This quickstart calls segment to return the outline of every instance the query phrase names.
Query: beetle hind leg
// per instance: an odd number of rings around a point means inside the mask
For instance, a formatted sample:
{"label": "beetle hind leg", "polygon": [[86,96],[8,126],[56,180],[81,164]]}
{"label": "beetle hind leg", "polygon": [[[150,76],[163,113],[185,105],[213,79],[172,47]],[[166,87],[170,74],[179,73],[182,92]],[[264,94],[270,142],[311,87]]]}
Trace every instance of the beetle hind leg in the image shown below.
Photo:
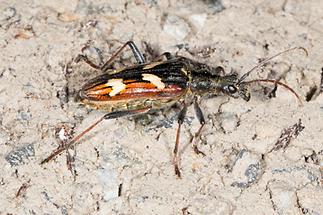
{"label": "beetle hind leg", "polygon": [[81,61],[83,61],[93,68],[97,70],[99,70],[102,68],[98,65],[97,65],[90,60],[86,55],[79,54],[75,59],[74,61],[77,63]]}
{"label": "beetle hind leg", "polygon": [[111,66],[116,57],[128,46],[131,50],[138,64],[142,64],[146,62],[145,58],[144,57],[141,53],[138,48],[133,41],[128,41],[121,47],[104,63],[100,69],[103,71],[105,71],[112,68],[111,67]]}
{"label": "beetle hind leg", "polygon": [[104,72],[111,68],[113,62],[118,55],[128,46],[131,50],[138,64],[142,64],[146,62],[144,57],[141,53],[138,48],[133,41],[128,41],[115,52],[102,66],[98,65],[97,65],[90,60],[89,59],[86,55],[83,55],[81,54],[76,57],[75,62],[83,61],[93,68]]}
{"label": "beetle hind leg", "polygon": [[135,115],[148,113],[151,109],[151,107],[148,107],[140,109],[132,110],[117,111],[111,112],[106,114],[86,129],[84,130],[79,134],[73,138],[66,144],[65,143],[64,147],[60,147],[55,150],[46,158],[40,163],[43,164],[48,162],[60,154],[64,151],[73,146],[86,134],[89,132],[100,123],[104,120],[109,119],[113,119],[126,116],[130,116]]}

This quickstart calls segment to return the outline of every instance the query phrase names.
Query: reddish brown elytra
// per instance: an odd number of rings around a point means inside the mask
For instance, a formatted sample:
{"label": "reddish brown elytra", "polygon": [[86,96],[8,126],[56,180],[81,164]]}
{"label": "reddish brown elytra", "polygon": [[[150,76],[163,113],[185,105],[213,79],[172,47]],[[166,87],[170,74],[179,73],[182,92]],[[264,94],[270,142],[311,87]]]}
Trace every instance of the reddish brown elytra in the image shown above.
{"label": "reddish brown elytra", "polygon": [[[89,60],[85,55],[80,55],[76,58],[76,62],[82,60],[94,68],[100,70],[104,73],[90,80],[83,86],[79,92],[79,97],[82,103],[95,109],[102,109],[108,112],[86,129],[71,140],[64,146],[53,151],[41,164],[48,162],[65,150],[69,148],[73,145],[103,120],[148,113],[174,105],[176,103],[182,104],[182,108],[178,115],[178,125],[174,149],[173,162],[176,176],[181,177],[178,152],[181,126],[185,117],[187,111],[187,107],[193,104],[200,126],[194,137],[190,141],[196,154],[205,154],[198,149],[197,144],[203,128],[205,124],[205,120],[201,109],[198,104],[203,97],[226,95],[236,98],[240,97],[249,102],[250,96],[249,85],[256,82],[264,82],[273,83],[281,86],[292,92],[297,98],[301,102],[300,98],[296,92],[288,86],[280,81],[267,79],[261,79],[245,81],[252,71],[256,70],[272,59],[280,55],[297,49],[301,49],[307,54],[306,48],[301,47],[297,47],[286,50],[264,60],[239,78],[235,74],[223,75],[223,67],[212,67],[181,56],[173,56],[168,52],[163,53],[160,57],[151,62],[147,62],[135,44],[131,40],[122,46],[107,62],[102,65],[97,65]],[[128,46],[131,50],[138,63],[133,66],[115,70],[110,67],[115,58]]]}

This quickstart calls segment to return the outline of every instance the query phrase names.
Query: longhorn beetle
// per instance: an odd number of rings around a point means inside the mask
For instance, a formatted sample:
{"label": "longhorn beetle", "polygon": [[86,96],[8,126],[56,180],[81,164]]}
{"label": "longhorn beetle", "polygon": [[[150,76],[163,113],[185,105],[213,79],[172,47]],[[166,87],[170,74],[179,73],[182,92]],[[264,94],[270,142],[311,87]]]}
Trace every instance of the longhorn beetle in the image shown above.
{"label": "longhorn beetle", "polygon": [[[193,104],[200,126],[194,137],[190,141],[196,154],[205,154],[197,148],[197,140],[200,136],[203,128],[205,124],[205,120],[201,109],[199,105],[200,98],[221,95],[228,95],[235,98],[240,97],[248,102],[250,98],[249,84],[256,82],[269,82],[284,87],[293,93],[301,103],[301,99],[295,91],[287,85],[276,80],[264,79],[258,79],[249,81],[245,81],[251,72],[262,66],[272,59],[284,53],[292,51],[296,49],[302,49],[307,54],[306,48],[301,47],[297,47],[286,50],[264,60],[247,72],[242,77],[238,78],[236,74],[222,75],[225,70],[221,67],[212,67],[181,56],[174,56],[167,52],[164,53],[151,62],[147,62],[137,47],[132,41],[127,41],[104,65],[97,65],[91,61],[84,55],[78,55],[75,61],[78,62],[82,60],[95,69],[100,70],[105,73],[92,79],[85,83],[79,92],[79,98],[82,103],[95,109],[102,109],[109,112],[72,139],[63,147],[58,148],[51,153],[41,164],[48,162],[56,156],[73,145],[103,120],[119,118],[119,117],[150,113],[157,110],[172,106],[176,103],[180,103],[182,108],[178,115],[178,125],[173,156],[173,162],[176,176],[181,177],[179,165],[179,157],[178,153],[181,127],[187,111],[188,106]],[[130,48],[138,64],[133,66],[115,70],[110,67],[115,58],[128,46]]]}

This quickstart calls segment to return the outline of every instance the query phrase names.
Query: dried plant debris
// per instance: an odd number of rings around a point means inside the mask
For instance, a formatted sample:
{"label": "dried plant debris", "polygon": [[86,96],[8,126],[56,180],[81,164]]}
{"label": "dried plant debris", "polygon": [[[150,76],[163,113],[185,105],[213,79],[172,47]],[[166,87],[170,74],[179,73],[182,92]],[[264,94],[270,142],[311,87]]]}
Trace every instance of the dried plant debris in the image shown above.
{"label": "dried plant debris", "polygon": [[321,177],[320,182],[321,186],[323,186],[323,166],[320,166],[319,170],[320,170]]}
{"label": "dried plant debris", "polygon": [[11,166],[18,166],[27,163],[27,161],[30,157],[34,157],[35,155],[34,145],[32,144],[28,144],[28,145],[15,149],[5,156],[6,161],[10,163]]}
{"label": "dried plant debris", "polygon": [[66,85],[64,86],[63,86],[61,90],[57,91],[56,97],[60,100],[60,105],[63,109],[64,107],[64,105],[68,103],[69,99],[69,93],[68,86]]}
{"label": "dried plant debris", "polygon": [[203,59],[204,58],[209,58],[213,55],[212,54],[216,52],[216,48],[211,46],[204,46],[206,47],[198,48],[192,48],[186,47],[187,50],[186,51],[190,53],[192,56],[196,56]]}
{"label": "dried plant debris", "polygon": [[[317,90],[317,86],[313,85],[315,86],[312,86],[309,90],[306,95],[306,100],[307,102],[311,101]],[[322,85],[321,87],[323,87]]]}
{"label": "dried plant debris", "polygon": [[270,152],[279,150],[280,149],[286,149],[290,143],[292,139],[295,139],[299,134],[299,133],[306,127],[302,125],[301,119],[299,119],[298,123],[294,124],[294,125],[289,127],[289,128],[284,129],[281,135],[275,144],[275,146],[270,151]]}
{"label": "dried plant debris", "polygon": [[320,159],[318,155],[318,153],[316,153],[313,149],[312,154],[308,155],[305,155],[304,158],[305,162],[308,163],[312,163],[316,165],[320,165]]}
{"label": "dried plant debris", "polygon": [[29,179],[28,182],[22,184],[20,188],[18,190],[16,194],[16,198],[21,197],[19,196],[23,197],[25,196],[27,189],[31,186],[30,181]]}
{"label": "dried plant debris", "polygon": [[[55,130],[55,133],[57,137],[60,141],[59,142],[60,146],[58,147],[64,147],[67,142],[72,138],[73,134],[74,125],[68,125],[63,123],[63,124],[58,125]],[[68,149],[66,152],[66,162],[68,169],[75,178],[77,174],[75,168],[75,154],[71,153]],[[73,150],[73,147],[72,148]]]}
{"label": "dried plant debris", "polygon": [[24,27],[19,29],[15,36],[13,37],[16,39],[22,39],[27,40],[31,38],[36,36],[36,34],[33,28],[33,26],[29,25],[28,25]]}

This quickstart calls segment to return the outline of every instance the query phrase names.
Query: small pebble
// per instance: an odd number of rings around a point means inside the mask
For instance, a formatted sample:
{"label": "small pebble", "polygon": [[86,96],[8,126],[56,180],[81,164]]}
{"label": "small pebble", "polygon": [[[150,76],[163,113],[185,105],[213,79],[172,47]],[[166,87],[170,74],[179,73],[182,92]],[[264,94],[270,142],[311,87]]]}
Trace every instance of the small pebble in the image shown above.
{"label": "small pebble", "polygon": [[12,7],[7,7],[9,8],[4,9],[2,13],[0,13],[0,21],[7,21],[14,17],[16,14],[16,9]]}
{"label": "small pebble", "polygon": [[27,161],[30,157],[34,157],[35,155],[34,145],[32,144],[28,144],[28,145],[21,147],[11,151],[10,153],[5,156],[5,160],[10,163],[11,166],[18,166],[27,163]]}
{"label": "small pebble", "polygon": [[165,23],[163,29],[164,32],[177,39],[178,40],[182,40],[187,36],[190,31],[190,27],[189,26],[185,20],[177,16],[173,15],[168,15],[166,18]]}

